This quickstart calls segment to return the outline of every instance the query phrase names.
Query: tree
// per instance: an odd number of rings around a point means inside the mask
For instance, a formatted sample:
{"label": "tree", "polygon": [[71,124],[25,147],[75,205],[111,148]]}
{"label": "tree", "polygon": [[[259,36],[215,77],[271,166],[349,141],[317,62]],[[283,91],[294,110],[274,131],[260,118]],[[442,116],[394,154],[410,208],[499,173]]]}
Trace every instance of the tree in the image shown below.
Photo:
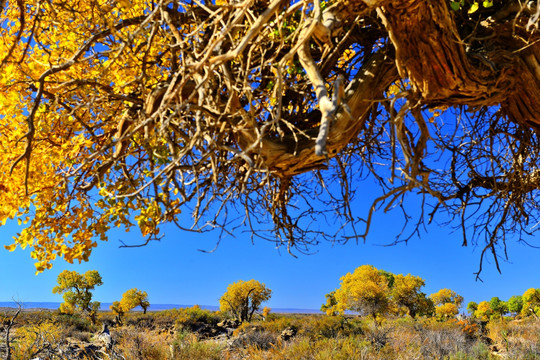
{"label": "tree", "polygon": [[453,303],[445,303],[435,307],[435,313],[438,318],[447,319],[455,317],[459,312],[459,308]]}
{"label": "tree", "polygon": [[64,313],[72,314],[76,311],[86,312],[94,324],[96,321],[96,316],[101,304],[97,301],[92,302],[92,291],[95,287],[104,284],[100,275],[97,270],[89,270],[84,275],[74,271],[64,270],[58,275],[57,280],[58,285],[53,288],[52,292],[58,294],[63,294],[64,301],[60,307],[60,311]]}
{"label": "tree", "polygon": [[120,305],[125,312],[128,312],[139,305],[143,310],[144,315],[150,305],[148,300],[148,296],[146,292],[134,288],[129,290],[124,293],[120,302]]}
{"label": "tree", "polygon": [[507,313],[508,311],[508,307],[507,303],[501,300],[497,297],[493,297],[489,302],[489,303],[493,316],[498,316],[502,319],[503,315]]}
{"label": "tree", "polygon": [[390,307],[390,300],[388,296],[389,291],[388,280],[387,276],[371,265],[362,265],[356,269],[352,274],[349,273],[340,278],[341,284],[340,288],[336,290],[334,296],[337,303],[336,309],[341,313],[347,310],[353,311],[365,316],[370,316],[376,319],[377,315],[382,315],[389,311]]}
{"label": "tree", "polygon": [[125,292],[122,297],[121,301],[115,301],[109,306],[111,310],[117,317],[117,321],[121,322],[121,320],[125,313],[130,311],[135,307],[139,306],[143,309],[143,313],[146,314],[147,309],[150,305],[148,300],[148,296],[146,292],[134,288]]}
{"label": "tree", "polygon": [[475,317],[475,312],[477,311],[478,307],[478,303],[472,301],[467,304],[467,310],[472,317]]}
{"label": "tree", "polygon": [[437,316],[445,318],[453,317],[457,315],[461,306],[463,301],[463,297],[459,295],[452,290],[448,289],[442,289],[435,293],[430,295],[430,297],[433,302],[435,306],[435,311]]}
{"label": "tree", "polygon": [[231,313],[239,322],[251,321],[253,315],[259,308],[262,303],[270,299],[272,291],[265,286],[264,284],[252,279],[253,280],[245,281],[240,280],[227,286],[227,290],[220,299],[220,311]]}
{"label": "tree", "polygon": [[475,312],[475,316],[479,319],[484,321],[488,321],[491,317],[493,313],[490,305],[488,301],[483,301],[478,304],[478,308]]}
{"label": "tree", "polygon": [[522,296],[523,305],[522,308],[522,314],[525,316],[535,315],[533,316],[538,317],[540,314],[540,289],[531,288],[526,290]]}
{"label": "tree", "polygon": [[263,320],[266,320],[271,311],[271,308],[270,308],[266,306],[265,306],[262,311],[262,316]]}
{"label": "tree", "polygon": [[406,308],[409,315],[413,318],[418,314],[427,315],[430,311],[430,301],[426,298],[426,294],[420,291],[425,284],[425,280],[419,277],[409,274],[405,275],[399,274],[393,277],[394,284],[390,291],[392,299],[398,307],[402,307]]}
{"label": "tree", "polygon": [[335,297],[335,291],[333,291],[325,295],[326,301],[326,303],[321,305],[320,310],[330,316],[334,316],[338,315],[339,312],[337,306],[338,304]]}
{"label": "tree", "polygon": [[[259,1],[234,7],[225,1],[208,2],[118,1],[105,4],[96,0],[66,1],[60,7],[46,1],[1,1],[0,88],[0,195],[0,224],[12,218],[26,225],[8,249],[30,247],[38,272],[50,267],[53,259],[62,257],[69,262],[87,260],[98,239],[106,240],[109,227],[138,228],[146,242],[160,238],[160,228],[168,222],[189,230],[231,229],[246,223],[254,235],[266,238],[293,251],[303,251],[323,238],[340,242],[367,237],[374,212],[391,210],[398,202],[409,227],[400,240],[406,240],[434,218],[463,230],[463,244],[480,243],[480,273],[485,255],[491,253],[498,269],[499,253],[509,236],[523,237],[537,229],[528,226],[539,221],[538,204],[540,106],[537,53],[540,47],[538,27],[539,7],[519,1],[380,0],[330,1],[323,8],[319,1]],[[357,173],[374,178],[383,190],[362,219],[350,210],[361,188],[355,181]],[[333,235],[318,220],[336,212],[339,222]],[[411,208],[408,194],[420,194],[424,209]],[[235,208],[245,208],[246,220],[229,215]],[[270,227],[272,234],[259,230]]]}
{"label": "tree", "polygon": [[523,300],[521,295],[513,295],[507,302],[508,310],[509,312],[514,313],[515,316],[521,313],[523,306]]}
{"label": "tree", "polygon": [[121,324],[122,320],[123,315],[124,317],[125,312],[123,307],[120,301],[114,301],[109,307],[115,316],[115,321],[120,324]]}
{"label": "tree", "polygon": [[430,298],[434,301],[435,305],[441,305],[447,303],[454,303],[457,307],[461,306],[463,301],[463,297],[459,295],[452,290],[450,289],[445,288],[440,290],[436,293],[430,295]]}

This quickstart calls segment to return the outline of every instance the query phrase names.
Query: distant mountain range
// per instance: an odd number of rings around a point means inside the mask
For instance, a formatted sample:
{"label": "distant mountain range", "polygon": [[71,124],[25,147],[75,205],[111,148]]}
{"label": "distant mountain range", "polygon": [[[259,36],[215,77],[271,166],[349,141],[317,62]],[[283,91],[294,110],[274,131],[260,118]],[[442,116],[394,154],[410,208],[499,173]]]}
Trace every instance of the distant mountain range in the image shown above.
{"label": "distant mountain range", "polygon": [[[42,309],[53,310],[58,309],[61,303],[59,302],[22,302],[21,304],[23,308],[27,310],[32,309]],[[272,308],[272,313],[290,313],[311,314],[322,313],[321,311],[313,309],[274,308]],[[158,311],[179,308],[186,308],[194,306],[192,305],[170,304],[151,304],[148,310],[151,311]],[[0,302],[0,308],[17,308],[17,303],[12,301],[10,302]],[[213,311],[219,310],[219,306],[205,305],[200,305],[201,308]],[[101,310],[110,310],[109,307],[112,303],[101,303]],[[140,308],[134,308],[135,311],[143,309]]]}

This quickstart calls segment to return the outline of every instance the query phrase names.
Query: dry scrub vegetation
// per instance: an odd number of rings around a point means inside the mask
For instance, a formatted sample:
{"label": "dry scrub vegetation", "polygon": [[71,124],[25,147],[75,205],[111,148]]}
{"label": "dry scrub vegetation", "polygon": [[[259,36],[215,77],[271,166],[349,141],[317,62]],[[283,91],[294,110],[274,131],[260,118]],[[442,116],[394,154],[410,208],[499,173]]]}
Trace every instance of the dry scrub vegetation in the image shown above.
{"label": "dry scrub vegetation", "polygon": [[[442,322],[431,318],[384,318],[379,325],[368,319],[352,316],[300,315],[270,314],[265,320],[259,319],[239,325],[222,314],[195,307],[157,312],[127,314],[122,325],[115,325],[112,313],[99,313],[100,325],[93,325],[86,319],[75,316],[67,316],[51,311],[21,313],[11,331],[11,360],[36,358],[45,359],[139,359],[144,360],[177,359],[375,359],[540,359],[540,321],[532,318],[518,320],[507,318],[482,322],[475,320],[451,320]],[[3,313],[2,339],[5,340],[6,325],[12,315],[8,313]],[[1,357],[6,358],[6,345],[2,340]],[[104,324],[109,328],[110,337],[103,335]]]}

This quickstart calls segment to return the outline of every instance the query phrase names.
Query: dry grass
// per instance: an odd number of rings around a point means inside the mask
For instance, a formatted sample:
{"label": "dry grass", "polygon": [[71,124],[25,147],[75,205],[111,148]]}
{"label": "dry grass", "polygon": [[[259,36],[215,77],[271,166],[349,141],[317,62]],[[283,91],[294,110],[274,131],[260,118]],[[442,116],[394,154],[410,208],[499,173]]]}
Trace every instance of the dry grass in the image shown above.
{"label": "dry grass", "polygon": [[[224,333],[218,338],[206,339],[189,329],[214,324],[219,316],[196,310],[172,311],[146,314],[136,313],[127,315],[122,326],[111,327],[112,347],[98,350],[112,360],[124,360],[128,359],[149,360],[196,359],[225,360],[249,359],[258,360],[288,359],[292,360],[363,359],[408,360],[412,359],[479,360],[500,358],[491,353],[495,349],[506,359],[540,359],[540,321],[533,319],[518,320],[493,320],[484,327],[470,321],[459,321],[438,322],[433,319],[386,319],[380,324],[354,317],[329,317],[322,315],[274,315],[267,320],[244,324],[229,339]],[[94,327],[83,318],[59,316],[53,313],[26,315],[16,327],[12,344],[13,360],[26,359],[38,356],[53,360],[66,358],[58,355],[60,348],[65,349],[68,344],[95,344],[100,328]],[[295,328],[298,334],[289,341],[282,341],[279,336],[284,329]],[[100,316],[101,321],[110,321],[106,313]],[[92,355],[86,355],[86,359],[93,360]]]}

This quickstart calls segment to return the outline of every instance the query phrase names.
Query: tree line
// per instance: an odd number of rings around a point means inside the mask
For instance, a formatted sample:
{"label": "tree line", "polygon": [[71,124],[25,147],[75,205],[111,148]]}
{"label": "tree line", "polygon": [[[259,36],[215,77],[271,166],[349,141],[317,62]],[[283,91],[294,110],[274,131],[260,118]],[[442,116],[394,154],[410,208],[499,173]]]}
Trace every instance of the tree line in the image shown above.
{"label": "tree line", "polygon": [[[464,298],[451,289],[445,288],[428,295],[421,290],[425,285],[425,279],[409,274],[396,274],[367,265],[363,265],[340,278],[340,287],[326,295],[326,302],[321,306],[320,310],[330,316],[348,313],[369,317],[378,322],[385,316],[434,317],[442,320],[454,318],[459,314]],[[72,271],[64,270],[57,278],[58,285],[53,288],[53,293],[63,294],[64,301],[60,306],[59,311],[64,314],[85,313],[94,324],[101,303],[92,300],[92,290],[103,284],[102,278],[95,269],[82,274]],[[253,279],[248,281],[240,280],[229,285],[219,300],[220,311],[241,322],[250,322],[255,314],[260,314],[264,319],[272,309],[266,307],[260,309],[262,304],[271,298],[272,291],[263,283]],[[476,302],[472,301],[468,303],[466,308],[471,317],[486,321],[506,315],[540,317],[540,289],[530,288],[522,295],[512,296],[507,302],[494,297],[489,301]],[[126,313],[139,306],[146,312],[150,305],[147,292],[133,288],[125,292],[120,301],[114,301],[110,308],[115,315],[119,324]]]}

